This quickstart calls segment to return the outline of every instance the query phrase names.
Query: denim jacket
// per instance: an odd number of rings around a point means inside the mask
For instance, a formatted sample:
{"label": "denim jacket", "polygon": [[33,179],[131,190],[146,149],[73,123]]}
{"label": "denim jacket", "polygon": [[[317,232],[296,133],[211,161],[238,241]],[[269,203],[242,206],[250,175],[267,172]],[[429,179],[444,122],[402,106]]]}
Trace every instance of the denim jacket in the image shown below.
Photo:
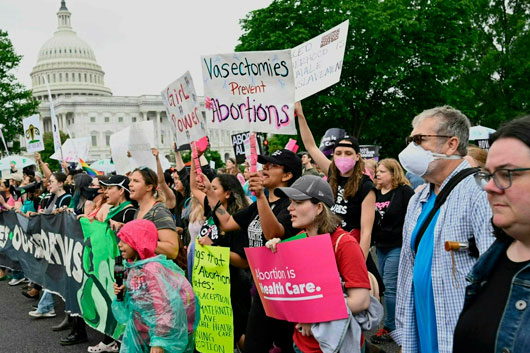
{"label": "denim jacket", "polygon": [[[523,268],[513,278],[509,296],[505,308],[497,333],[495,348],[495,353],[526,353],[530,351],[530,263]],[[470,305],[487,281],[491,272],[495,266],[499,257],[506,251],[511,242],[508,240],[496,240],[492,245],[478,260],[466,278],[470,283],[466,288],[466,294],[464,304],[464,310]]]}

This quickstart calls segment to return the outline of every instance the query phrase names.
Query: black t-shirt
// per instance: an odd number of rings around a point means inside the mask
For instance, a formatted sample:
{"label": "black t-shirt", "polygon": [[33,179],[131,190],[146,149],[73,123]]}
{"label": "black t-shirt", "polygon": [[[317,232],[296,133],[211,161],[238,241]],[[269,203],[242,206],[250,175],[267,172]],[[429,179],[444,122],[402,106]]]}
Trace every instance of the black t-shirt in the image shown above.
{"label": "black t-shirt", "polygon": [[130,206],[130,207],[125,208],[112,217],[111,216],[111,220],[121,223],[127,223],[135,219],[136,210],[134,207]]}
{"label": "black t-shirt", "polygon": [[390,248],[401,247],[402,243],[402,234],[404,221],[409,201],[415,192],[407,185],[402,185],[397,188],[390,191],[383,195],[380,190],[376,190],[376,208],[374,224],[372,235],[372,240],[377,247],[384,248]]}
{"label": "black t-shirt", "polygon": [[[253,203],[248,207],[240,211],[233,215],[233,218],[240,227],[243,232],[246,232],[249,247],[257,247],[264,246],[267,240],[265,239],[261,225],[257,207],[257,203]],[[291,202],[288,198],[283,197],[269,204],[278,221],[282,224],[285,230],[285,235],[281,238],[284,239],[295,235],[300,231],[292,227],[291,218],[287,208]]]}
{"label": "black t-shirt", "polygon": [[236,253],[245,259],[244,247],[248,247],[248,237],[246,237],[242,230],[227,232],[221,231],[218,226],[219,224],[217,217],[213,217],[212,211],[208,203],[207,197],[205,195],[204,204],[204,215],[206,218],[199,232],[199,237],[209,236],[215,246],[229,247],[232,252]]}
{"label": "black t-shirt", "polygon": [[369,177],[364,174],[358,189],[355,195],[348,199],[344,199],[343,195],[344,193],[344,188],[349,178],[345,177],[339,176],[339,180],[335,205],[331,208],[332,212],[338,215],[343,219],[341,227],[348,232],[354,229],[360,229],[361,225],[361,218],[362,202],[368,194],[374,187],[373,183]]}
{"label": "black t-shirt", "polygon": [[516,263],[509,260],[505,252],[503,252],[492,271],[487,282],[482,288],[473,301],[461,314],[455,329],[454,336],[454,340],[453,353],[483,353],[494,352],[495,348],[495,343],[499,324],[502,318],[509,295],[511,287],[511,283],[515,274],[529,263],[530,261]]}
{"label": "black t-shirt", "polygon": [[48,200],[46,208],[48,208],[49,207],[51,202],[55,202],[55,205],[54,209],[56,209],[60,208],[64,206],[69,206],[72,196],[71,194],[66,193],[57,198],[56,196],[52,194],[50,198]]}

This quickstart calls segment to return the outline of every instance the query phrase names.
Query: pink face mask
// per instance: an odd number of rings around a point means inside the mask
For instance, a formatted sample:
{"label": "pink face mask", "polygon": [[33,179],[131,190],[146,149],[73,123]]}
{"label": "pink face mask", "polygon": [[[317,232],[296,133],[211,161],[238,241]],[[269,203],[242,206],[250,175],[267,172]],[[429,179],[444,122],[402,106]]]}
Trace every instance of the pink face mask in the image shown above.
{"label": "pink face mask", "polygon": [[336,166],[339,170],[341,174],[345,174],[349,172],[355,167],[356,162],[357,161],[351,158],[340,157],[338,158],[334,158],[334,162]]}

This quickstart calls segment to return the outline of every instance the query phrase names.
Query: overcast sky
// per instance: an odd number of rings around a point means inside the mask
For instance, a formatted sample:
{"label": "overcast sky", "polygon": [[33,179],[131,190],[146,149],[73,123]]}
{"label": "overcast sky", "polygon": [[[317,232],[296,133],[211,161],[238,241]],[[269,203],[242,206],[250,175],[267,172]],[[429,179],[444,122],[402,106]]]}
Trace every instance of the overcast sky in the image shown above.
{"label": "overcast sky", "polygon": [[[198,95],[202,94],[202,76],[200,62],[200,55],[232,52],[242,32],[238,21],[250,11],[268,6],[273,0],[194,0],[190,1],[174,0],[67,0],[66,5],[72,14],[71,19],[73,30],[92,47],[99,64],[105,72],[105,85],[111,89],[114,95],[127,95],[158,94],[170,83],[188,70],[192,73]],[[27,88],[31,88],[30,72],[36,63],[38,53],[42,45],[52,36],[58,26],[56,12],[60,9],[60,0],[0,0],[0,28],[7,31],[17,54],[24,55],[15,75]]]}

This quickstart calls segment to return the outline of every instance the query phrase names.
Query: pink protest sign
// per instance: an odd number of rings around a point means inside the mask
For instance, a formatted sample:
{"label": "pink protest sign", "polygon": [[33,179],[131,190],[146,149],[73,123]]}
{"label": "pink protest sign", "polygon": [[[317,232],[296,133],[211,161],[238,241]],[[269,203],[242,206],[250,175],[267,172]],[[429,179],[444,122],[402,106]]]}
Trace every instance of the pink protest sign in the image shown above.
{"label": "pink protest sign", "polygon": [[322,322],[347,318],[347,311],[335,258],[329,234],[325,234],[278,244],[276,254],[265,247],[245,248],[245,252],[267,316],[292,322],[311,323]]}

